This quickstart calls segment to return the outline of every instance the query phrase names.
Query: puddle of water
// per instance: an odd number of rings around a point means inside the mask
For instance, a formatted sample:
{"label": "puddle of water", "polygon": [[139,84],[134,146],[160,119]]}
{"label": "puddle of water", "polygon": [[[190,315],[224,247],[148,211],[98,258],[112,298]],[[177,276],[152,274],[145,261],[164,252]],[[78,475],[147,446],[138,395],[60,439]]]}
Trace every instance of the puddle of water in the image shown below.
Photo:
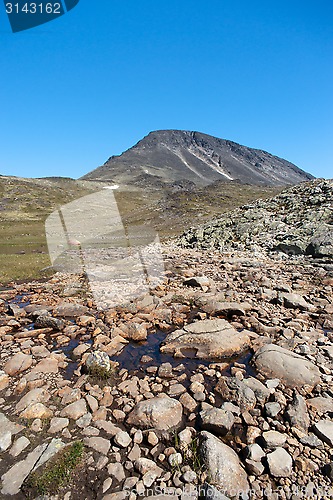
{"label": "puddle of water", "polygon": [[[78,368],[79,360],[74,359],[73,350],[80,344],[83,339],[79,338],[75,338],[70,340],[67,344],[59,346],[56,343],[56,341],[53,341],[53,346],[52,353],[64,353],[66,357],[66,361],[68,364],[65,370],[64,379],[69,380],[75,376],[74,373]],[[84,340],[84,343],[87,343],[92,345],[93,341],[91,340]]]}
{"label": "puddle of water", "polygon": [[28,305],[30,305],[30,301],[27,297],[31,295],[31,293],[29,292],[24,292],[24,293],[16,295],[15,298],[12,299],[8,301],[9,304],[13,304],[17,305],[21,308],[23,308]]}

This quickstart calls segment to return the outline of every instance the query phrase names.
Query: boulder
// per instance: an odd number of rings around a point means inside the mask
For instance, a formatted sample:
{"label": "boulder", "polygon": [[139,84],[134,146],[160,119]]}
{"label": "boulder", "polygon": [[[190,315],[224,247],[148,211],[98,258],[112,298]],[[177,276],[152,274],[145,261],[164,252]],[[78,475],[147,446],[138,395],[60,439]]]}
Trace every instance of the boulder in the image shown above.
{"label": "boulder", "polygon": [[274,344],[266,344],[257,351],[253,357],[252,361],[258,372],[266,378],[278,378],[289,388],[305,388],[309,391],[320,382],[320,373],[318,368],[311,362],[297,354]]}
{"label": "boulder", "polygon": [[207,472],[210,484],[218,489],[222,493],[228,497],[237,497],[243,494],[245,496],[250,487],[247,479],[247,475],[241,464],[240,460],[234,450],[225,444],[212,434],[208,432],[204,431],[200,433],[200,443],[199,452],[204,466]]}
{"label": "boulder", "polygon": [[235,378],[225,377],[221,377],[215,387],[215,390],[225,401],[233,403],[240,407],[241,411],[249,410],[254,408],[256,404],[256,399],[255,394],[251,388],[247,386],[244,382],[239,380]]}
{"label": "boulder", "polygon": [[235,420],[233,414],[230,412],[222,409],[216,408],[208,404],[202,403],[202,410],[200,414],[201,425],[202,429],[213,432],[216,434],[224,435],[228,433],[231,429],[233,425]]}
{"label": "boulder", "polygon": [[152,428],[159,431],[164,431],[175,428],[181,423],[182,417],[182,406],[180,402],[174,399],[167,397],[155,397],[150,399],[138,402],[127,418],[127,423],[136,427],[143,428]]}
{"label": "boulder", "polygon": [[288,452],[283,448],[278,448],[266,456],[269,469],[271,475],[275,477],[287,477],[291,475],[292,471],[292,459]]}
{"label": "boulder", "polygon": [[215,319],[211,320],[203,320],[184,326],[182,330],[177,330],[168,335],[164,341],[160,349],[162,353],[172,354],[176,357],[184,358],[193,356],[200,359],[206,359],[211,360],[234,356],[243,352],[250,344],[250,339],[245,333],[237,332],[226,320],[220,319]]}
{"label": "boulder", "polygon": [[4,370],[6,374],[12,376],[21,373],[29,368],[32,364],[32,356],[20,352],[16,354],[4,365]]}

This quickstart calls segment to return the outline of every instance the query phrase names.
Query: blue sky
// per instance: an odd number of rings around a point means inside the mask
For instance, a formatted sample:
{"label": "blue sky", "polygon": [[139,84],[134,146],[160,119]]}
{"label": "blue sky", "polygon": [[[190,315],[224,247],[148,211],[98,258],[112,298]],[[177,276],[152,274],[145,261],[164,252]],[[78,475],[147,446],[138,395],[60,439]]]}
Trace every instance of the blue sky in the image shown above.
{"label": "blue sky", "polygon": [[265,150],[289,160],[318,177],[333,177],[333,5],[331,1],[282,0],[278,2],[238,0],[135,0],[80,0],[78,6],[60,19],[28,31],[12,34],[4,9],[0,4],[0,62],[1,74],[0,97],[1,108],[0,119],[1,144],[0,153],[0,174],[32,177],[54,175],[78,177],[104,163],[109,156],[120,153],[138,141],[151,130],[173,128],[199,131]]}

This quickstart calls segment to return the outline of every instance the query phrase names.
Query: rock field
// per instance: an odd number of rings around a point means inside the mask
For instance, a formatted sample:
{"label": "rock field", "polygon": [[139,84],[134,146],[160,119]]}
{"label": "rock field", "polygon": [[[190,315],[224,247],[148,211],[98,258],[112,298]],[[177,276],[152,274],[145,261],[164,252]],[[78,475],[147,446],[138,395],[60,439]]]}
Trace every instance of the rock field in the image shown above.
{"label": "rock field", "polygon": [[[0,290],[0,499],[114,500],[150,498],[161,500],[168,498],[247,499],[333,499],[333,237],[333,181],[316,180],[290,189],[269,201],[255,202],[162,246],[165,271],[159,284],[147,294],[137,296],[134,282],[125,284],[128,294],[137,297],[130,302],[104,309],[97,308],[86,275],[58,273],[46,281],[11,285]],[[80,453],[67,471],[68,455],[80,449]],[[54,484],[61,470],[66,470],[67,481]]]}
{"label": "rock field", "polygon": [[333,259],[333,180],[318,179],[310,182],[304,182],[286,190],[275,197],[268,200],[260,200],[236,209],[198,228],[187,230],[180,239],[181,246],[204,249],[217,248],[223,251],[230,249],[251,250],[265,249],[269,251],[279,250],[291,255],[298,254],[304,254],[319,257],[327,256]]}
{"label": "rock field", "polygon": [[[220,252],[216,250],[181,249],[171,244],[164,246],[165,281],[149,294],[121,307],[97,311],[83,276],[58,274],[47,281],[13,285],[0,293],[0,333],[1,343],[0,372],[0,498],[104,499],[115,500],[154,497],[161,500],[172,495],[177,498],[270,499],[333,498],[333,395],[332,378],[333,356],[333,265],[331,259],[247,251]],[[69,443],[83,441],[84,453],[71,480],[54,495],[38,495],[28,489],[31,472],[41,473]],[[100,367],[97,374],[89,370],[90,366]]]}

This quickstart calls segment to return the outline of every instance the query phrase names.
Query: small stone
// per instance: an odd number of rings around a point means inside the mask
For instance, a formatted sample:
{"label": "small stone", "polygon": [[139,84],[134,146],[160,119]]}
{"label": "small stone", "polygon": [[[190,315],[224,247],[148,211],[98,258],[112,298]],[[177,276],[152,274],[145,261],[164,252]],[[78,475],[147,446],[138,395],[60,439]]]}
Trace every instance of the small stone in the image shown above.
{"label": "small stone", "polygon": [[130,444],[132,442],[131,438],[127,432],[125,431],[121,431],[117,433],[114,438],[114,442],[119,446],[123,448],[127,448]]}
{"label": "small stone", "polygon": [[60,414],[63,417],[67,417],[76,420],[78,419],[87,413],[87,409],[86,402],[83,398],[75,402],[70,404],[63,409]]}
{"label": "small stone", "polygon": [[152,431],[151,430],[148,434],[148,438],[147,439],[149,444],[153,445],[151,446],[156,446],[159,442],[159,440],[156,434]]}
{"label": "small stone", "polygon": [[51,419],[50,426],[48,432],[52,434],[60,432],[69,425],[69,419],[67,418],[55,417]]}
{"label": "small stone", "polygon": [[110,478],[105,479],[105,482],[104,480],[102,489],[103,490],[103,494],[110,489],[110,488],[112,484],[112,478],[108,477]]}
{"label": "small stone", "polygon": [[256,443],[249,445],[246,450],[247,452],[247,456],[250,460],[258,462],[265,456],[265,454],[262,448]]}
{"label": "small stone", "polygon": [[16,354],[4,365],[4,370],[6,374],[12,376],[21,373],[29,368],[32,364],[32,356],[20,352]]}
{"label": "small stone", "polygon": [[21,436],[16,440],[11,448],[9,453],[14,457],[16,457],[26,448],[30,445],[30,443],[29,439],[24,436]]}
{"label": "small stone", "polygon": [[108,465],[108,474],[113,478],[117,480],[115,481],[121,482],[126,478],[124,468],[121,463],[112,463]]}
{"label": "small stone", "polygon": [[218,408],[213,407],[210,405],[203,403],[202,407],[202,411],[200,413],[201,425],[202,429],[218,434],[223,435],[227,434],[231,429],[234,424],[235,419],[232,413]]}
{"label": "small stone", "polygon": [[10,447],[12,440],[12,432],[8,430],[6,431],[1,433],[0,438],[0,451],[5,451]]}
{"label": "small stone", "polygon": [[182,457],[181,453],[174,453],[170,455],[169,455],[168,459],[169,465],[170,463],[171,467],[176,467],[180,465],[181,465],[182,461]]}
{"label": "small stone", "polygon": [[281,405],[277,402],[269,402],[265,404],[265,409],[266,415],[272,418],[273,418],[280,413],[281,409]]}
{"label": "small stone", "polygon": [[270,472],[272,476],[277,477],[287,477],[291,475],[292,471],[292,458],[285,449],[279,447],[274,452],[267,454],[267,461]]}
{"label": "small stone", "polygon": [[259,476],[263,474],[265,469],[264,465],[259,461],[252,460],[248,459],[246,459],[245,462],[246,468],[248,473],[255,476]]}
{"label": "small stone", "polygon": [[109,451],[111,445],[110,441],[104,438],[100,437],[89,437],[91,438],[86,438],[85,437],[84,442],[87,446],[104,455],[107,455]]}
{"label": "small stone", "polygon": [[314,424],[314,425],[313,429],[315,433],[319,438],[330,446],[332,447],[333,445],[333,421],[331,420],[322,420]]}
{"label": "small stone", "polygon": [[271,448],[275,448],[283,446],[286,443],[287,437],[286,435],[276,431],[270,430],[272,431],[269,431],[263,432],[262,436],[264,440],[265,444],[266,447]]}
{"label": "small stone", "polygon": [[197,483],[197,474],[192,470],[187,470],[182,476],[183,481],[186,483],[193,484]]}
{"label": "small stone", "polygon": [[87,413],[85,414],[77,420],[76,421],[76,425],[80,427],[80,428],[84,428],[90,425],[91,421],[92,421],[92,417],[91,413]]}

